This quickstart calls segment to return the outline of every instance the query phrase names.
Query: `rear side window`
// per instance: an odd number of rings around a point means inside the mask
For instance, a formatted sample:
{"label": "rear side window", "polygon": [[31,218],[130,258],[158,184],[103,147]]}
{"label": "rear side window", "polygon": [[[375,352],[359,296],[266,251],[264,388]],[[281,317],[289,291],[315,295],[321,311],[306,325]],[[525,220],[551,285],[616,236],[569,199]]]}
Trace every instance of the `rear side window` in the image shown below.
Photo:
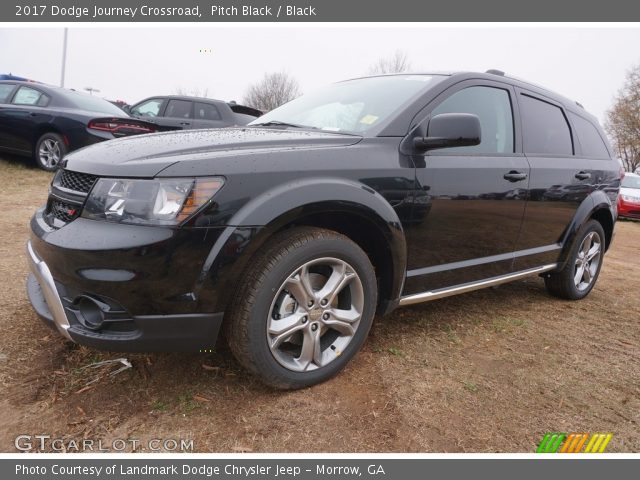
{"label": "rear side window", "polygon": [[180,100],[169,100],[165,113],[164,117],[185,118],[191,118],[191,108],[192,102],[188,101]]}
{"label": "rear side window", "polygon": [[524,145],[525,153],[553,155],[573,155],[573,146],[570,128],[563,112],[559,107],[544,101],[523,94],[520,98],[521,104]]}
{"label": "rear side window", "polygon": [[432,111],[431,116],[446,113],[467,113],[477,115],[480,121],[482,135],[480,144],[475,146],[450,148],[442,151],[450,152],[487,154],[506,153],[513,153],[514,149],[513,118],[509,94],[506,90],[492,87],[477,86],[467,88],[456,92],[446,99]]}
{"label": "rear side window", "polygon": [[218,110],[215,105],[211,104],[195,102],[195,119],[202,120],[220,120],[221,118],[220,114]]}
{"label": "rear side window", "polygon": [[609,159],[609,153],[596,127],[589,121],[581,117],[570,112],[569,113],[582,149],[582,154],[587,157],[591,157],[605,159]]}
{"label": "rear side window", "polygon": [[46,106],[48,102],[49,98],[44,94],[37,90],[28,87],[20,87],[13,100],[12,104],[23,105]]}
{"label": "rear side window", "polygon": [[8,100],[10,95],[14,88],[14,85],[8,84],[0,84],[0,103],[7,103]]}

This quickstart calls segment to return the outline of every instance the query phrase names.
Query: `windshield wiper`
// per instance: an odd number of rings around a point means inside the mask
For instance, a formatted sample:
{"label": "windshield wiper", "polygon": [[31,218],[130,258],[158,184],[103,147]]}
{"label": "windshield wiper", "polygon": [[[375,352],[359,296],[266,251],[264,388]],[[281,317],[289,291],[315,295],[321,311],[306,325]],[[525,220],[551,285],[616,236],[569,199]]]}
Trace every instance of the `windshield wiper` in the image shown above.
{"label": "windshield wiper", "polygon": [[317,129],[317,127],[295,124],[281,121],[277,120],[273,120],[262,123],[255,123],[250,126],[282,126],[289,127],[298,128]]}

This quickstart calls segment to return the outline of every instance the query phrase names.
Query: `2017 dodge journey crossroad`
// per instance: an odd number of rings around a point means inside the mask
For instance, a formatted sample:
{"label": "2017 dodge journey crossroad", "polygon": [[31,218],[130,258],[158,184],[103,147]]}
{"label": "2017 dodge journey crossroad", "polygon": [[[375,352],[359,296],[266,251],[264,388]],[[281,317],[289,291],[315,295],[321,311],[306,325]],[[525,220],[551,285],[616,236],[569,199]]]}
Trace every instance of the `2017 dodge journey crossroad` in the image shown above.
{"label": "2017 dodge journey crossroad", "polygon": [[68,339],[91,347],[120,351],[197,350],[212,348],[221,331],[240,363],[271,386],[296,389],[323,381],[338,373],[363,345],[375,314],[384,315],[396,308],[536,275],[542,276],[551,295],[574,300],[584,298],[594,286],[613,235],[621,173],[596,119],[575,102],[497,71],[479,73],[386,75],[344,81],[292,101],[241,128],[169,132],[113,140],[68,154],[52,181],[48,202],[32,217],[28,255],[32,272],[27,290],[36,313]]}

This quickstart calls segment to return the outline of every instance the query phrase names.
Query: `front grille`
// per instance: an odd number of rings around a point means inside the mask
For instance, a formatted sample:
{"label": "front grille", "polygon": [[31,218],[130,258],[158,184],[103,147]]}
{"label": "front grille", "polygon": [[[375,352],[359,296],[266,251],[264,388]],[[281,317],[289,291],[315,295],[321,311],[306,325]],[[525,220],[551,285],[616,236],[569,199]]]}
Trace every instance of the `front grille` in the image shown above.
{"label": "front grille", "polygon": [[52,216],[66,223],[67,223],[77,218],[80,213],[80,208],[75,205],[52,199],[49,204],[48,213]]}
{"label": "front grille", "polygon": [[93,175],[65,170],[62,170],[58,180],[58,185],[69,190],[70,190],[87,194],[90,191],[98,177]]}

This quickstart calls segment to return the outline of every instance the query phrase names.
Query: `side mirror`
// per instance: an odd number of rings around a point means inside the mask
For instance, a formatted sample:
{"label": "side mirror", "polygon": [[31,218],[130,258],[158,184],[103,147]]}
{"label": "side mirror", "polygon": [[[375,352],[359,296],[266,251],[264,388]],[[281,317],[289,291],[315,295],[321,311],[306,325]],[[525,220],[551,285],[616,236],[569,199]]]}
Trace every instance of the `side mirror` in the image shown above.
{"label": "side mirror", "polygon": [[414,148],[424,151],[435,149],[468,146],[474,146],[481,143],[481,126],[478,116],[472,114],[458,113],[448,113],[436,115],[429,121],[426,137],[418,137],[414,139]]}

